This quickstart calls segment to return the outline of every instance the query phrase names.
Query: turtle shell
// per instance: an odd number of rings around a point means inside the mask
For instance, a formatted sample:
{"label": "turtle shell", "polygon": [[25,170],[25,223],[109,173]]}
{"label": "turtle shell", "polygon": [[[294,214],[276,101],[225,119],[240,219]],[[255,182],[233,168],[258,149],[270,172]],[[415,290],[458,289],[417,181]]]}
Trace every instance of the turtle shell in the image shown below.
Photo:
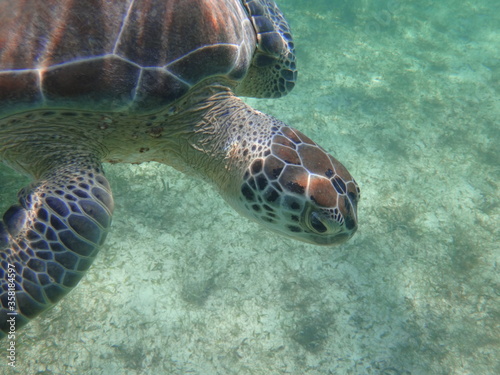
{"label": "turtle shell", "polygon": [[185,95],[193,86],[210,77],[221,78],[230,86],[237,86],[248,70],[256,44],[256,36],[241,0],[87,0],[83,1],[61,0],[24,0],[6,1],[0,0],[0,117],[10,113],[40,108],[73,108],[106,111],[132,111],[137,113],[158,111]]}

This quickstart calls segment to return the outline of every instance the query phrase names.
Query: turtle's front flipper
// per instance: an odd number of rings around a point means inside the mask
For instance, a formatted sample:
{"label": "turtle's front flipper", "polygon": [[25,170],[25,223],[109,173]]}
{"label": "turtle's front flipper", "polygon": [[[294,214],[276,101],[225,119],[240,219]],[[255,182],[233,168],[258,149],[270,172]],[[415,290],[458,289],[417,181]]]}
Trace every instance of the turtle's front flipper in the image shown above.
{"label": "turtle's front flipper", "polygon": [[14,205],[6,211],[0,224],[0,338],[14,329],[22,326],[38,314],[51,306],[60,299],[76,285],[90,266],[105,238],[110,225],[113,208],[113,200],[110,188],[99,163],[89,158],[76,158],[48,171],[37,181],[22,189],[19,195],[19,205]]}
{"label": "turtle's front flipper", "polygon": [[244,3],[253,25],[257,36],[257,47],[250,67],[246,76],[236,90],[236,95],[264,98],[276,98],[286,95],[294,87],[297,76],[294,47],[293,41],[289,26],[282,13],[273,0],[245,0]]}

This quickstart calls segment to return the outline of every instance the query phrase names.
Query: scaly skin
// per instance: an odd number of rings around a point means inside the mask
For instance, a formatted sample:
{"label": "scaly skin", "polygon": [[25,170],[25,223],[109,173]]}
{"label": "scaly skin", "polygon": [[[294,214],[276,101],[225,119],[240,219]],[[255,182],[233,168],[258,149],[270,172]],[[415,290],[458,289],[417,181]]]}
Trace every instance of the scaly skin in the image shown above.
{"label": "scaly skin", "polygon": [[80,280],[91,265],[105,238],[110,225],[113,208],[113,201],[109,185],[103,174],[98,161],[92,156],[76,156],[72,159],[62,160],[58,167],[48,171],[37,181],[29,185],[19,193],[19,205],[12,206],[5,214],[0,224],[0,298],[2,305],[0,312],[0,338],[24,325],[31,319],[54,304],[72,289]]}

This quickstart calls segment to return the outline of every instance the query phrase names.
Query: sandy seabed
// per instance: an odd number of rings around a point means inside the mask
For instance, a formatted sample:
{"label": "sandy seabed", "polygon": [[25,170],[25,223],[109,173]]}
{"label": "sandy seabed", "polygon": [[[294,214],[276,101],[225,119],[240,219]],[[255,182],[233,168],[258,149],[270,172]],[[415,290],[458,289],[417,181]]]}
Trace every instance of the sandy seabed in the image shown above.
{"label": "sandy seabed", "polygon": [[[211,374],[410,375],[484,375],[500,373],[500,252],[499,248],[500,114],[499,5],[491,1],[402,2],[334,1],[281,0],[280,4],[294,29],[300,72],[298,85],[291,94],[281,100],[247,100],[250,104],[304,131],[346,165],[359,183],[363,194],[359,207],[360,228],[352,240],[338,247],[315,247],[277,236],[238,216],[217,194],[213,188],[160,164],[105,165],[117,205],[112,230],[94,265],[75,290],[19,333],[16,345],[17,365],[14,374]],[[28,181],[2,166],[0,200],[2,211],[15,201],[15,192]],[[0,372],[7,368],[7,358],[0,358]]]}

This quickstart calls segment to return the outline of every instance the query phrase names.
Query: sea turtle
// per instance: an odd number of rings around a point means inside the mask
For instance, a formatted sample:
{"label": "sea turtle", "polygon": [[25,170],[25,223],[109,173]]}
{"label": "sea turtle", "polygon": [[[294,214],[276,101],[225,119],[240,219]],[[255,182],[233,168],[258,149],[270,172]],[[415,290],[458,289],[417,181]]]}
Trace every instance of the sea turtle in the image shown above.
{"label": "sea turtle", "polygon": [[32,177],[34,181],[18,193],[19,203],[9,208],[0,222],[1,290],[0,328],[4,333],[21,326],[60,299],[76,285],[90,266],[105,238],[111,223],[113,200],[110,186],[104,175],[101,163],[137,163],[157,161],[198,176],[215,186],[230,205],[243,215],[274,231],[307,242],[323,245],[340,243],[351,237],[357,229],[358,186],[345,167],[304,134],[274,118],[251,108],[235,95],[275,98],[285,95],[293,88],[297,76],[293,41],[288,24],[272,0],[45,0],[0,0],[0,157],[5,164]]}

